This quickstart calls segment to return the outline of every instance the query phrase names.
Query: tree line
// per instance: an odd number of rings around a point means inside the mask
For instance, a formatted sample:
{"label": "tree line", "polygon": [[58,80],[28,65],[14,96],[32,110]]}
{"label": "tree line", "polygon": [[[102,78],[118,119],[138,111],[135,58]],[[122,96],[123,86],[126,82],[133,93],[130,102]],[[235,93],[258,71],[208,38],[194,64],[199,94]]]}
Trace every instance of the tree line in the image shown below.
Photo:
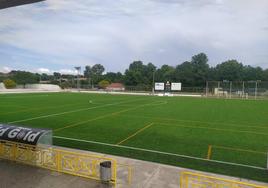
{"label": "tree line", "polygon": [[[147,64],[141,61],[135,61],[130,64],[123,74],[120,72],[105,72],[105,67],[99,63],[92,66],[85,66],[81,82],[81,86],[85,85],[89,86],[93,85],[97,85],[101,82],[107,86],[107,83],[118,82],[125,84],[127,86],[152,86],[153,82],[164,82],[168,81],[175,82],[182,82],[185,87],[204,87],[207,81],[221,81],[225,80],[232,81],[250,81],[257,80],[268,81],[268,69],[264,69],[260,67],[255,67],[248,65],[244,65],[236,60],[228,60],[214,66],[209,66],[208,61],[208,56],[204,53],[200,53],[193,56],[190,61],[186,61],[175,66],[166,65],[166,64],[159,67],[150,62]],[[37,83],[41,80],[60,85],[63,87],[74,87],[76,83],[75,81],[76,77],[75,75],[61,74],[54,71],[53,75],[33,73],[24,71],[12,71],[7,74],[0,73],[0,82],[8,78],[13,80],[18,84]]]}
{"label": "tree line", "polygon": [[106,80],[110,82],[121,82],[129,86],[152,85],[153,81],[158,82],[164,82],[168,81],[177,82],[182,82],[186,86],[205,86],[206,81],[221,81],[225,80],[232,81],[255,81],[257,80],[268,81],[268,69],[263,69],[260,67],[255,67],[248,65],[244,65],[236,60],[228,60],[214,66],[209,66],[208,61],[208,56],[204,53],[200,53],[193,56],[190,61],[186,61],[176,66],[164,65],[158,68],[152,63],[148,63],[146,64],[141,61],[135,61],[130,64],[128,69],[125,70],[124,74],[119,73],[107,72],[106,74],[102,74],[105,70],[103,66],[99,64],[97,64],[91,67],[87,65],[83,75],[95,84],[96,84],[101,80]]}

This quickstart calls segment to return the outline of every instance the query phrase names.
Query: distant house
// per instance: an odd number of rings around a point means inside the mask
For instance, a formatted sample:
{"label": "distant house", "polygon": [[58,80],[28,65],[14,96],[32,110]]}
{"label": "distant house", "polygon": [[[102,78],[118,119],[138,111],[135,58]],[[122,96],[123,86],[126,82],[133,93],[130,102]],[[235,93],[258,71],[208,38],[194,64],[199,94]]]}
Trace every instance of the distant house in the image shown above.
{"label": "distant house", "polygon": [[124,91],[125,89],[124,85],[121,83],[112,83],[105,89],[112,91]]}

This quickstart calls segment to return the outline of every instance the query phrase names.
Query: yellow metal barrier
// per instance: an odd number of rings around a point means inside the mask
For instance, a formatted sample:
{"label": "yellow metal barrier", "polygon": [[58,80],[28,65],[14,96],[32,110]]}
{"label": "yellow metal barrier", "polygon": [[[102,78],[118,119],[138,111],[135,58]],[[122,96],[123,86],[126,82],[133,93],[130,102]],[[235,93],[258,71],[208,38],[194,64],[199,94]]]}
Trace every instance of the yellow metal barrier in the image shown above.
{"label": "yellow metal barrier", "polygon": [[109,183],[116,184],[117,180],[117,164],[116,160],[109,158],[101,156],[96,155],[92,155],[80,152],[74,152],[62,149],[44,146],[35,146],[0,140],[0,158],[19,162],[40,167],[61,172],[92,179],[100,180],[100,176],[99,172],[100,167],[100,163],[104,161],[111,161],[112,165],[112,181]]}
{"label": "yellow metal barrier", "polygon": [[[130,185],[132,184],[133,168],[131,165],[123,164],[118,163],[117,166],[120,173],[121,170],[121,176],[123,175],[126,177],[121,177],[117,178],[122,180],[124,179],[127,179],[127,184]],[[126,182],[118,182],[118,184],[123,184]],[[127,171],[127,176],[126,174]],[[123,174],[122,172],[123,170]]]}
{"label": "yellow metal barrier", "polygon": [[258,185],[247,183],[242,182],[238,181],[230,180],[222,178],[205,175],[197,173],[187,172],[182,172],[180,176],[180,188],[268,188],[267,186]]}

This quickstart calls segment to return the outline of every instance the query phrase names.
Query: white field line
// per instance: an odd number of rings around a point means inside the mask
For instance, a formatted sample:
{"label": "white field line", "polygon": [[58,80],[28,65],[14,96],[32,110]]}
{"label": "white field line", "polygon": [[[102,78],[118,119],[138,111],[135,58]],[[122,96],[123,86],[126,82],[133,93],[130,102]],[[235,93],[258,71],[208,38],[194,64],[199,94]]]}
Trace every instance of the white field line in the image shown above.
{"label": "white field line", "polygon": [[54,132],[69,128],[74,127],[76,127],[84,124],[90,122],[105,118],[107,118],[107,117],[116,115],[126,112],[147,106],[153,105],[157,105],[153,103],[156,103],[154,102],[146,104],[145,104],[126,109],[111,113],[105,115],[99,116],[95,118],[86,120],[87,121],[81,121],[74,124],[69,125],[64,127],[59,128],[54,130]]}
{"label": "white field line", "polygon": [[262,167],[248,165],[236,163],[220,161],[216,160],[210,160],[202,158],[190,156],[178,154],[166,152],[163,152],[155,150],[146,149],[134,147],[128,146],[119,145],[106,143],[99,142],[80,139],[71,138],[58,136],[53,136],[53,138],[67,140],[82,142],[89,143],[97,144],[102,145],[114,147],[129,149],[133,150],[142,151],[153,153],[161,154],[165,155],[174,156],[191,159],[203,161],[217,163],[224,164],[228,165],[245,167],[250,168],[262,170],[267,170],[266,168],[262,168]]}
{"label": "white field line", "polygon": [[13,122],[8,122],[8,124],[12,124],[15,123],[28,121],[32,120],[41,119],[49,117],[57,116],[67,114],[83,111],[94,109],[101,108],[109,106],[112,106],[125,103],[141,100],[145,100],[143,99],[139,99],[137,100],[128,100],[124,102],[112,103],[99,106],[91,107],[87,108],[83,108],[75,110],[68,111],[57,113],[47,115],[39,116],[31,118],[24,119],[20,120],[12,121]]}

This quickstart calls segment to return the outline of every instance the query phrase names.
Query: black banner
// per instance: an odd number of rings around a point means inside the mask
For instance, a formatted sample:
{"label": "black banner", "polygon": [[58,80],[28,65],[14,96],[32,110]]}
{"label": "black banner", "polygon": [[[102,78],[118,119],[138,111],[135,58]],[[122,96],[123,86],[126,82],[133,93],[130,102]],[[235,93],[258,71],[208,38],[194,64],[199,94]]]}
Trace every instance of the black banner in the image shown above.
{"label": "black banner", "polygon": [[43,0],[0,0],[0,9],[8,8],[10,7],[22,5],[27,4],[34,3],[42,1],[45,1]]}
{"label": "black banner", "polygon": [[33,145],[37,145],[39,138],[47,132],[47,130],[38,129],[21,127],[14,126],[12,125],[0,124],[0,140],[12,141],[15,142]]}

